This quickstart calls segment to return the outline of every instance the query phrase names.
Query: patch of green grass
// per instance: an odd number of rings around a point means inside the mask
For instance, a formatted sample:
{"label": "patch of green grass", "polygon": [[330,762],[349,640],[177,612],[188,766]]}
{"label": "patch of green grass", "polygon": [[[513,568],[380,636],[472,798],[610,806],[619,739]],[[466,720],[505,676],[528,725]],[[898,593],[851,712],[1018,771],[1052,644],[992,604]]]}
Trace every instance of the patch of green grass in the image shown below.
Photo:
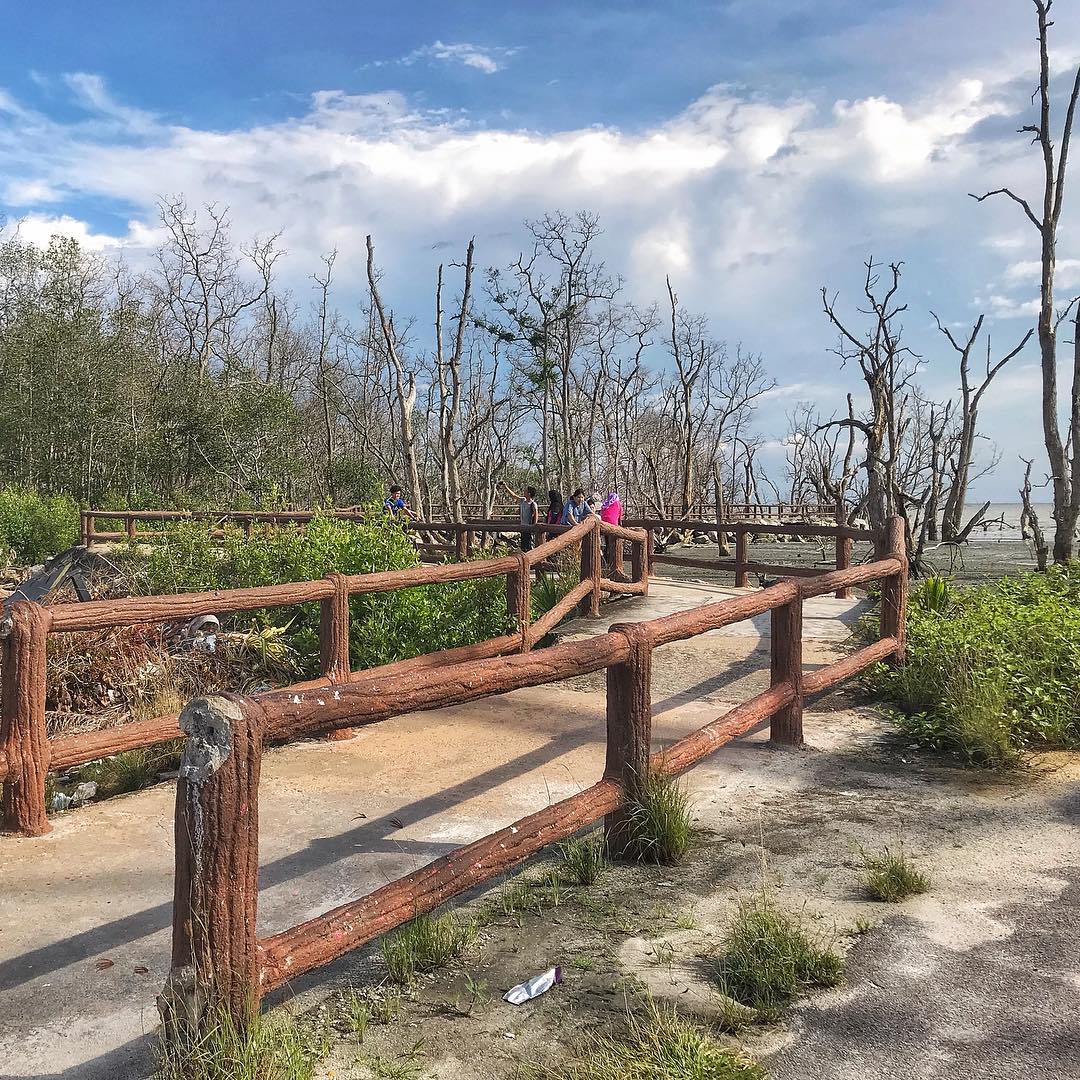
{"label": "patch of green grass", "polygon": [[872,928],[872,924],[870,920],[863,918],[856,919],[850,932],[853,934],[861,936],[869,933]]}
{"label": "patch of green grass", "polygon": [[619,1037],[608,1035],[594,1036],[568,1061],[552,1069],[534,1071],[531,1075],[549,1080],[700,1080],[765,1080],[766,1074],[762,1067],[737,1050],[722,1044],[703,1028],[682,1017],[673,1009],[662,1009],[649,999],[644,1007],[629,1013],[626,1033]]}
{"label": "patch of green grass", "polygon": [[347,1032],[355,1037],[358,1043],[362,1044],[372,1017],[371,1003],[354,989],[350,989],[342,995],[339,1014],[341,1024]]}
{"label": "patch of green grass", "polygon": [[727,933],[717,962],[716,977],[720,990],[730,998],[753,1009],[761,1019],[774,1019],[798,994],[812,987],[831,987],[839,984],[843,971],[843,960],[839,955],[814,943],[807,934],[800,920],[777,909],[765,896],[741,904]]}
{"label": "patch of green grass", "polygon": [[371,1080],[419,1080],[424,1072],[421,1049],[423,1040],[419,1040],[403,1057],[394,1059],[376,1055],[359,1058],[359,1063],[367,1072]]}
{"label": "patch of green grass", "polygon": [[885,902],[897,903],[909,896],[926,893],[930,887],[930,879],[928,875],[917,869],[901,847],[897,853],[886,847],[880,855],[863,855],[864,870],[863,885],[872,898]]}
{"label": "patch of green grass", "polygon": [[390,979],[401,985],[411,982],[417,973],[436,969],[462,954],[476,939],[478,928],[476,921],[465,917],[450,910],[439,915],[421,915],[381,941],[380,948]]}
{"label": "patch of green grass", "polygon": [[561,869],[572,882],[585,886],[594,884],[608,865],[604,849],[602,837],[597,833],[582,837],[574,838],[559,845],[557,849]]}
{"label": "patch of green grass", "polygon": [[142,790],[157,783],[159,773],[173,770],[178,766],[185,740],[176,740],[157,746],[130,750],[88,764],[79,771],[79,781],[95,781],[98,786],[97,798],[102,798]]}
{"label": "patch of green grass", "polygon": [[317,1063],[329,1052],[329,1040],[326,1031],[317,1032],[303,1028],[291,1016],[255,1015],[245,1030],[240,1030],[225,1009],[214,1012],[196,1041],[183,1045],[161,1040],[157,1077],[161,1080],[313,1080]]}
{"label": "patch of green grass", "polygon": [[675,865],[682,861],[690,847],[692,838],[691,803],[685,786],[677,778],[657,773],[650,773],[641,786],[638,796],[627,808],[629,834],[628,839],[628,854],[637,861],[667,865]]}

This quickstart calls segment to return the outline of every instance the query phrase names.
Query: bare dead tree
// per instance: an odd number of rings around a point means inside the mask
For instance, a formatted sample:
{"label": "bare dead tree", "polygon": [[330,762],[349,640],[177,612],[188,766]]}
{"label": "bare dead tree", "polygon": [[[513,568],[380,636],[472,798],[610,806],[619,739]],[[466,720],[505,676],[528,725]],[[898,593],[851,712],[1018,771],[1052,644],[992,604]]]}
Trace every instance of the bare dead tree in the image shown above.
{"label": "bare dead tree", "polygon": [[1060,316],[1055,311],[1055,278],[1058,231],[1063,205],[1068,158],[1077,102],[1080,95],[1080,65],[1076,70],[1058,145],[1055,149],[1050,90],[1049,30],[1054,25],[1049,16],[1055,0],[1033,0],[1037,18],[1039,53],[1039,80],[1035,95],[1039,105],[1038,122],[1022,126],[1019,132],[1030,134],[1042,157],[1042,212],[1036,213],[1029,202],[1005,186],[973,197],[979,202],[1000,195],[1016,203],[1040,236],[1040,304],[1038,326],[1042,379],[1042,424],[1051,477],[1054,520],[1053,560],[1061,565],[1073,557],[1077,521],[1080,516],[1080,348],[1074,355],[1067,435],[1063,438],[1061,430],[1057,364],[1057,333]]}
{"label": "bare dead tree", "polygon": [[404,457],[405,474],[412,506],[417,513],[421,511],[423,501],[417,457],[413,412],[416,404],[417,386],[415,371],[407,367],[401,354],[399,338],[393,322],[393,314],[387,314],[379,291],[372,237],[366,236],[367,259],[367,275],[370,294],[376,311],[384,349],[392,370],[395,389],[402,452]]}
{"label": "bare dead tree", "polygon": [[[984,315],[980,314],[965,340],[959,341],[936,314],[931,312],[938,328],[958,355],[960,383],[959,424],[951,459],[951,474],[941,520],[941,537],[947,542],[963,542],[985,514],[990,504],[988,500],[971,517],[965,525],[962,520],[972,476],[976,439],[978,435],[978,411],[983,396],[999,372],[1024,349],[1034,332],[1030,328],[1014,348],[996,361],[992,359],[991,340],[987,335],[984,373],[977,385],[972,382],[970,367],[971,355],[983,327]],[[932,524],[930,539],[937,539]]]}
{"label": "bare dead tree", "polygon": [[1037,569],[1044,572],[1047,568],[1049,551],[1037,512],[1033,505],[1031,480],[1032,460],[1020,457],[1025,466],[1024,479],[1019,493],[1022,505],[1021,522],[1021,534],[1026,539],[1030,533],[1034,545]]}

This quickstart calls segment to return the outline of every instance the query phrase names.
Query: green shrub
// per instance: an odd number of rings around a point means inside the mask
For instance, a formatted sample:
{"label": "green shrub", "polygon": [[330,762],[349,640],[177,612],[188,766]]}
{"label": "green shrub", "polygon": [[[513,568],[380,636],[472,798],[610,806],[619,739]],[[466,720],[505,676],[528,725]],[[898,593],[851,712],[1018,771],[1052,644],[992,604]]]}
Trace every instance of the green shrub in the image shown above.
{"label": "green shrub", "polygon": [[597,881],[607,866],[607,861],[602,837],[599,833],[586,836],[574,838],[559,845],[557,849],[561,868],[570,880],[581,885],[592,885]]}
{"label": "green shrub", "polygon": [[760,1019],[773,1019],[799,994],[812,987],[829,987],[838,985],[842,978],[843,959],[829,949],[820,947],[811,940],[798,919],[779,910],[764,896],[741,904],[726,936],[716,970],[718,984],[724,994],[755,1011]]}
{"label": "green shrub", "polygon": [[992,767],[1010,763],[1026,747],[1075,747],[1080,745],[1080,568],[1072,566],[1003,580],[984,586],[960,590],[931,579],[913,593],[907,620],[907,663],[899,669],[876,668],[870,679],[876,690],[900,708],[902,730],[924,746],[958,752],[975,764]]}
{"label": "green shrub", "polygon": [[0,491],[0,563],[6,563],[10,556],[17,565],[37,564],[70,547],[79,540],[79,508],[73,499],[64,495],[43,495],[34,491],[7,488]]}
{"label": "green shrub", "polygon": [[[224,537],[214,538],[215,526],[201,522],[182,522],[166,530],[155,544],[132,548],[131,590],[142,595],[260,586],[317,579],[332,571],[353,574],[418,567],[418,555],[406,531],[382,514],[373,514],[368,522],[349,522],[317,514],[305,529],[271,528],[247,538],[240,528],[226,528]],[[442,584],[354,597],[350,604],[350,650],[354,669],[371,667],[499,636],[507,631],[508,623],[504,583],[502,577]],[[255,617],[259,623],[288,628],[289,646],[296,652],[301,673],[309,676],[317,673],[319,605],[311,604],[265,611]]]}

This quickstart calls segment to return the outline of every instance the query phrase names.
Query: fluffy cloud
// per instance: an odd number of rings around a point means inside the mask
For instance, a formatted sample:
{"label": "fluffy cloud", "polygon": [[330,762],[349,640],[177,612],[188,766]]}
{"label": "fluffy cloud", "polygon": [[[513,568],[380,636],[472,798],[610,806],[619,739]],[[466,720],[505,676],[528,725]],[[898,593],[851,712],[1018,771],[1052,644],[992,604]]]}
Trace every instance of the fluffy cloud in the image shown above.
{"label": "fluffy cloud", "polygon": [[507,60],[520,50],[515,48],[493,47],[483,47],[466,42],[447,43],[437,40],[431,44],[416,49],[401,61],[406,64],[425,59],[431,59],[443,62],[460,64],[489,75],[504,69]]}

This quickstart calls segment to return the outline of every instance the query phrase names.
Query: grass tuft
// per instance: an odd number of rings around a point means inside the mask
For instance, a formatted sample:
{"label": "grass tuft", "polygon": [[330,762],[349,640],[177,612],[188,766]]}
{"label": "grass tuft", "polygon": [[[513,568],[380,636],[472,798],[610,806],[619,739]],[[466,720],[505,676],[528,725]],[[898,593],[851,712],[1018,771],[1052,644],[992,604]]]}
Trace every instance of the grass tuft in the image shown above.
{"label": "grass tuft", "polygon": [[692,838],[691,803],[685,787],[677,778],[651,772],[643,784],[637,799],[628,806],[629,843],[627,852],[637,861],[668,865],[679,864],[689,850]]}
{"label": "grass tuft", "polygon": [[863,884],[867,891],[874,899],[885,902],[896,903],[910,896],[926,893],[930,887],[930,877],[916,868],[901,847],[897,854],[886,847],[880,855],[863,855],[864,869]]}
{"label": "grass tuft", "polygon": [[327,1032],[305,1031],[292,1016],[255,1015],[245,1031],[239,1030],[229,1013],[223,1009],[214,1012],[198,1041],[183,1045],[161,1040],[157,1080],[313,1080],[317,1063],[329,1052]]}
{"label": "grass tuft", "polygon": [[800,993],[811,987],[829,987],[838,985],[842,978],[843,960],[838,954],[814,944],[798,919],[778,910],[763,896],[741,904],[725,939],[716,974],[721,991],[737,1002],[754,1009],[759,1018],[765,1020],[774,1018]]}
{"label": "grass tuft", "polygon": [[552,1069],[531,1073],[549,1080],[683,1080],[764,1080],[766,1074],[761,1067],[736,1049],[721,1044],[704,1029],[682,1017],[673,1009],[661,1009],[650,999],[644,1009],[628,1015],[628,1026],[624,1037],[596,1036],[587,1041],[581,1051],[569,1061]]}
{"label": "grass tuft", "polygon": [[402,986],[412,981],[417,973],[434,970],[460,955],[475,941],[478,931],[477,923],[454,912],[445,912],[440,915],[422,915],[381,941],[381,953],[391,979]]}
{"label": "grass tuft", "polygon": [[574,838],[559,845],[557,849],[561,869],[572,882],[584,886],[592,885],[597,881],[607,866],[602,837],[598,833],[584,837]]}

